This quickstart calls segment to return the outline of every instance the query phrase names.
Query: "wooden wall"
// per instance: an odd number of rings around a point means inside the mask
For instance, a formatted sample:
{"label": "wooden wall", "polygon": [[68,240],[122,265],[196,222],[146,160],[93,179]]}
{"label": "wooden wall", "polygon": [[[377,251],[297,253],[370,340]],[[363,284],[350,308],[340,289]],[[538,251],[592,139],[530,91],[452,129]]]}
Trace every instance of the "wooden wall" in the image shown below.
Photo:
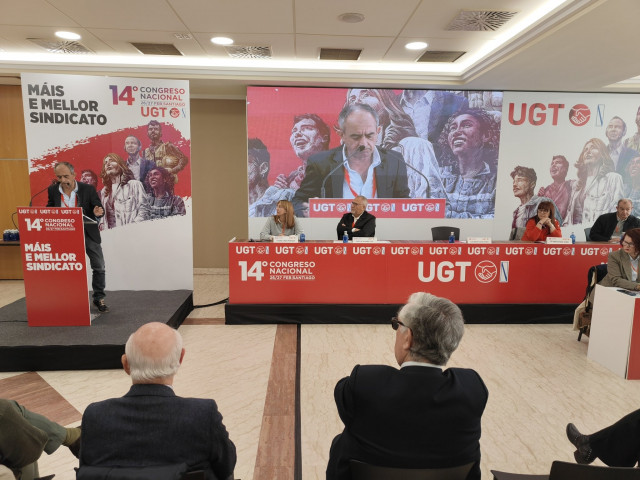
{"label": "wooden wall", "polygon": [[[191,101],[191,122],[192,144],[191,160],[192,180],[194,268],[228,268],[228,240],[233,237],[248,238],[247,164],[246,159],[246,104],[244,100],[196,100]],[[21,86],[0,86],[0,230],[12,228],[11,215],[19,205],[28,205],[30,198],[27,157],[21,94]],[[3,249],[0,254],[4,258],[8,253]]]}

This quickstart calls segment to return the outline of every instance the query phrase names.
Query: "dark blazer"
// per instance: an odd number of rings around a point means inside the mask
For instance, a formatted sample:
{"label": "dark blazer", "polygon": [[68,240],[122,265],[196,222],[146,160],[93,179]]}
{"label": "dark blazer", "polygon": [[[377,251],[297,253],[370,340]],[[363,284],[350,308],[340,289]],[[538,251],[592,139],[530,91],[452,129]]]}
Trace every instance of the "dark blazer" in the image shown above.
{"label": "dark blazer", "polygon": [[326,476],[327,480],[350,480],[349,460],[353,459],[380,466],[412,468],[444,468],[475,463],[467,479],[480,479],[480,453],[481,419],[488,397],[488,391],[479,375],[471,369],[452,368],[443,370],[421,366],[410,366],[400,369],[380,365],[358,366],[353,369],[350,376],[339,381],[335,388],[334,395],[339,415],[345,426],[344,431],[332,441]]}
{"label": "dark blazer", "polygon": [[[376,217],[373,215],[365,211],[354,225],[353,224],[354,217],[352,213],[348,213],[342,216],[337,227],[337,234],[338,240],[341,240],[345,231],[348,232],[349,239],[353,239],[353,237],[375,237],[375,225]],[[353,227],[360,230],[356,232],[352,232]]]}
{"label": "dark blazer", "polygon": [[[617,213],[615,212],[604,214],[598,217],[592,227],[589,236],[591,241],[609,241],[615,229],[617,222]],[[640,219],[632,215],[630,215],[624,223],[623,226],[623,231],[625,232],[633,228],[640,228]]]}
{"label": "dark blazer", "polygon": [[85,410],[82,421],[82,442],[80,454],[80,465],[126,467],[164,465],[184,462],[193,470],[204,469],[207,473],[207,479],[225,479],[232,473],[236,463],[236,450],[228,435],[215,401],[207,399],[184,398],[176,396],[171,387],[155,384],[135,384],[124,397],[111,399],[91,404]]}
{"label": "dark blazer", "polygon": [[[99,197],[94,187],[90,185],[81,182],[77,182],[78,186],[77,199],[77,206],[82,208],[84,215],[92,219],[97,221],[97,217],[94,215],[93,210],[95,206],[103,207]],[[47,207],[62,207],[61,196],[58,184],[53,184],[48,189],[48,198]],[[85,236],[97,243],[101,243],[100,233],[97,224],[84,224],[84,230]]]}
{"label": "dark blazer", "polygon": [[[343,163],[343,145],[339,147],[313,155],[308,159],[304,178],[292,200],[297,217],[304,215],[302,203],[308,202],[309,198],[321,197],[321,189],[323,181],[333,169],[338,168],[325,182],[325,198],[343,198],[344,169],[337,167]],[[376,194],[378,198],[409,198],[410,191],[408,186],[407,171],[403,157],[397,152],[377,147],[381,158],[381,164],[374,168],[376,183]]]}

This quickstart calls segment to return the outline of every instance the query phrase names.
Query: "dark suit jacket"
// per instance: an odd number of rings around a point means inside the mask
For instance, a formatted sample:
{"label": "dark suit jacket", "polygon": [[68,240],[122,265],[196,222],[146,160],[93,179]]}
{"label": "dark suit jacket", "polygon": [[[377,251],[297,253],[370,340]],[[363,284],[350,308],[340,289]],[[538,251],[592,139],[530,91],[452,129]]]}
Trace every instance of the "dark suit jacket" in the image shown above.
{"label": "dark suit jacket", "polygon": [[[375,223],[376,217],[373,215],[365,211],[354,225],[353,224],[354,217],[352,213],[348,213],[342,216],[337,227],[337,234],[338,240],[342,240],[345,229],[348,233],[349,239],[353,239],[353,237],[375,237]],[[360,230],[356,232],[352,232],[353,227]]]}
{"label": "dark suit jacket", "polygon": [[[591,229],[589,236],[591,241],[609,241],[614,231],[617,224],[617,215],[616,211],[611,213],[603,214],[597,218]],[[632,215],[630,215],[624,223],[623,226],[623,231],[625,232],[633,228],[640,228],[640,219]]]}
{"label": "dark suit jacket", "polygon": [[80,454],[80,465],[126,467],[163,465],[185,462],[191,470],[206,469],[208,478],[226,479],[233,471],[236,461],[236,450],[228,435],[215,401],[207,399],[184,398],[176,396],[170,387],[154,384],[135,384],[124,397],[111,399],[89,405],[83,414],[82,425],[82,442]]}
{"label": "dark suit jacket", "polygon": [[[90,185],[81,182],[77,182],[78,186],[77,199],[77,206],[82,208],[84,215],[92,219],[97,220],[93,212],[94,206],[102,206],[100,199],[94,187]],[[58,184],[53,184],[48,189],[48,198],[47,207],[62,207],[61,196]],[[96,243],[101,243],[100,233],[97,224],[84,224],[84,234]]]}
{"label": "dark suit jacket", "polygon": [[489,394],[479,375],[471,369],[452,368],[444,370],[421,366],[409,366],[399,370],[388,365],[355,366],[350,376],[339,381],[334,392],[338,413],[346,428],[332,442],[326,480],[350,480],[349,460],[354,459],[381,466],[412,468],[445,468],[476,462],[467,479],[480,479],[480,452],[481,418]]}
{"label": "dark suit jacket", "polygon": [[[343,163],[343,146],[313,155],[308,159],[304,179],[292,199],[296,215],[303,216],[302,203],[308,202],[308,198],[320,197],[322,184],[324,180],[331,171]],[[401,155],[397,152],[378,148],[381,159],[381,164],[374,168],[376,183],[376,194],[378,198],[409,198],[410,191],[408,186],[407,171],[405,163]],[[325,182],[325,198],[343,198],[344,168],[338,168]]]}

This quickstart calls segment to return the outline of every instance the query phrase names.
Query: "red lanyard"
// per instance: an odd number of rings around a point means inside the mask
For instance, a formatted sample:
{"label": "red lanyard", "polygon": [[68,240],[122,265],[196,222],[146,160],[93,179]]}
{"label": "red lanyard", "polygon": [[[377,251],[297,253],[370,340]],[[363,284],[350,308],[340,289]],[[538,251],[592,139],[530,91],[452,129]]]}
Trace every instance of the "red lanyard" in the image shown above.
{"label": "red lanyard", "polygon": [[[354,198],[359,195],[352,187],[350,183],[350,177],[348,168],[344,167],[344,175],[350,190],[354,197]],[[377,187],[375,172],[374,170],[373,177],[373,182],[372,194],[370,198],[375,198]]]}
{"label": "red lanyard", "polygon": [[[65,195],[61,193],[61,204],[64,204],[65,207],[72,207],[66,203],[64,196]],[[75,202],[71,202],[71,198],[72,198],[70,195],[70,202],[73,203]],[[73,206],[75,206],[74,204]]]}

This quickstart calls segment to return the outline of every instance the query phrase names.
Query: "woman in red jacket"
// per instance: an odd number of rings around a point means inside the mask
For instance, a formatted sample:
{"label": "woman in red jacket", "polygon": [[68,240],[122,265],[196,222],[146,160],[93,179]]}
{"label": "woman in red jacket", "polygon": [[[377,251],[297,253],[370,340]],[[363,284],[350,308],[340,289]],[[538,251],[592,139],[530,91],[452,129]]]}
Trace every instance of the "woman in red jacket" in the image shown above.
{"label": "woman in red jacket", "polygon": [[545,241],[547,237],[562,237],[560,226],[558,222],[554,217],[554,205],[548,201],[543,201],[538,205],[537,214],[536,216],[529,219],[526,225],[526,230],[521,240],[526,241]]}

